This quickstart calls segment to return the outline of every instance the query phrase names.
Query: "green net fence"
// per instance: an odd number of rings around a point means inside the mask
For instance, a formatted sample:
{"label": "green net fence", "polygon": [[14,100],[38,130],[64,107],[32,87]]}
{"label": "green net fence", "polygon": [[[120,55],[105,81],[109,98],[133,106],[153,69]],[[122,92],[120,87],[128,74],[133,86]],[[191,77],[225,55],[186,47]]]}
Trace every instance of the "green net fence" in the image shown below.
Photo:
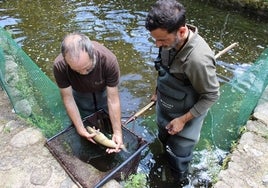
{"label": "green net fence", "polygon": [[246,124],[255,108],[262,94],[268,83],[268,49],[263,51],[263,52],[251,67],[241,74],[239,74],[236,76],[229,82],[221,86],[220,90],[221,94],[220,98],[216,104],[211,108],[205,120],[202,132],[201,138],[203,138],[199,144],[203,146],[207,145],[203,142],[212,142],[213,145],[221,149],[229,150],[232,142],[236,141],[241,132],[241,128]]}
{"label": "green net fence", "polygon": [[28,120],[41,129],[46,137],[50,137],[68,125],[70,125],[70,121],[65,110],[60,94],[59,90],[53,81],[50,80],[44,73],[16,43],[8,32],[1,28],[0,31],[0,80],[1,86],[6,92],[16,113],[20,116]]}

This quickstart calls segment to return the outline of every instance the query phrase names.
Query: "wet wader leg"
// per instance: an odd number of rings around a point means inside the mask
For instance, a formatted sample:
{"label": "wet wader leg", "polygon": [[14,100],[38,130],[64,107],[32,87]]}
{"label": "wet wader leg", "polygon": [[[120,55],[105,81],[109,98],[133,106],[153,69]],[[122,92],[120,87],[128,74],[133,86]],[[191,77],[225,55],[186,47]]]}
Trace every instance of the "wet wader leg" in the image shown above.
{"label": "wet wader leg", "polygon": [[169,136],[169,135],[165,129],[163,131],[163,129],[159,127],[158,132],[158,137],[162,144],[164,148],[165,151],[165,149],[167,144],[167,140]]}
{"label": "wet wader leg", "polygon": [[[189,143],[188,141],[187,144],[188,146],[183,146],[183,139],[182,142],[177,142],[176,147],[176,149],[172,148],[170,145],[171,145],[169,141],[166,147],[166,154],[171,171],[175,181],[179,182],[187,178],[189,166],[189,164],[191,161],[193,157],[193,149],[195,144],[194,142],[190,145],[188,145]],[[177,151],[176,153],[174,152]]]}
{"label": "wet wader leg", "polygon": [[187,177],[189,165],[193,157],[193,150],[195,146],[199,139],[201,129],[203,122],[203,120],[206,115],[205,113],[204,115],[200,116],[199,117],[194,119],[186,125],[182,131],[176,135],[169,135],[163,126],[159,126],[159,135],[158,135],[160,140],[163,144],[166,150],[166,156],[169,163],[172,174],[173,175],[176,182],[179,182]]}
{"label": "wet wader leg", "polygon": [[[189,164],[192,159],[193,155],[192,152],[195,142],[192,142],[190,146],[189,144],[190,144],[187,140],[187,146],[181,146],[183,139],[175,139],[179,136],[172,136],[168,134],[166,130],[159,127],[159,130],[158,137],[161,142],[163,146],[163,149],[173,177],[175,182],[179,182],[187,178],[188,172],[188,168]],[[172,149],[174,149],[174,144],[176,148],[175,151],[179,151],[180,152],[173,153]]]}

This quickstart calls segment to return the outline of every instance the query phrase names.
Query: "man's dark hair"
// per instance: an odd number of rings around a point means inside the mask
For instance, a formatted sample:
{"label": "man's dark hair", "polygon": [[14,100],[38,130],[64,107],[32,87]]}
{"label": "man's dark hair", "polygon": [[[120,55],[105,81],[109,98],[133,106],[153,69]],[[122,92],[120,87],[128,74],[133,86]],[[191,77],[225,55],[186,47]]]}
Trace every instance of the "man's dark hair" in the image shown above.
{"label": "man's dark hair", "polygon": [[186,22],[186,18],[185,15],[186,11],[183,5],[178,2],[175,0],[158,0],[152,7],[148,14],[145,22],[145,26],[147,30],[152,31],[159,28],[165,29],[170,33],[177,31],[181,26],[185,26]]}

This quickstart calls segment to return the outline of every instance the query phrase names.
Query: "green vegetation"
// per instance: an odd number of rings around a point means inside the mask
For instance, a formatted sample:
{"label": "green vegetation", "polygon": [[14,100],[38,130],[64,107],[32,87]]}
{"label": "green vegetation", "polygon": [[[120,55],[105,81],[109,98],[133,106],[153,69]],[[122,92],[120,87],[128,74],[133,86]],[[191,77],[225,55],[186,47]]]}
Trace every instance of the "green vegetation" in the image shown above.
{"label": "green vegetation", "polygon": [[57,133],[62,130],[62,123],[60,121],[54,120],[52,123],[50,119],[49,119],[44,116],[40,116],[35,114],[32,114],[31,117],[27,118],[27,122],[36,127],[40,128],[42,132],[46,138],[49,138],[53,136]]}
{"label": "green vegetation", "polygon": [[231,158],[232,157],[228,156],[223,160],[222,169],[225,170],[228,168],[228,163],[230,162]]}
{"label": "green vegetation", "polygon": [[[243,133],[244,134],[247,130],[246,126],[241,126],[239,130],[239,134],[240,136],[239,136],[238,140],[234,141],[232,141],[230,149],[230,153],[232,153],[236,149],[239,142],[239,139]],[[222,169],[224,170],[228,168],[228,164],[231,160],[230,154],[229,156],[228,156],[223,160]]]}
{"label": "green vegetation", "polygon": [[3,132],[6,133],[10,133],[11,131],[10,127],[4,127]]}
{"label": "green vegetation", "polygon": [[266,133],[263,137],[263,138],[268,139],[268,133]]}
{"label": "green vegetation", "polygon": [[128,178],[124,183],[124,188],[144,188],[148,187],[147,184],[147,182],[146,175],[142,173],[138,173],[136,174],[131,174]]}
{"label": "green vegetation", "polygon": [[33,91],[32,87],[29,86],[29,82],[30,80],[28,76],[28,74],[24,67],[20,66],[19,65],[18,73],[17,71],[19,79],[16,83],[16,87],[21,93],[20,92],[21,96],[22,96],[26,98],[30,96],[32,95],[30,94],[34,92]]}

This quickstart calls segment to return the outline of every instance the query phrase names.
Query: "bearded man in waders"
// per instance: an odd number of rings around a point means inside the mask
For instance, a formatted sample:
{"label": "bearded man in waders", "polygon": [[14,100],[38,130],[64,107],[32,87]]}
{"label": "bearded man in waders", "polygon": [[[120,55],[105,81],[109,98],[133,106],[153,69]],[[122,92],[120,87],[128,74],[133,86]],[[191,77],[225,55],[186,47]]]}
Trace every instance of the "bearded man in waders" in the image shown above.
{"label": "bearded man in waders", "polygon": [[184,6],[174,0],[158,0],[152,7],[147,16],[145,26],[155,40],[156,46],[159,47],[159,55],[155,62],[155,66],[158,72],[157,85],[156,93],[151,99],[157,101],[156,108],[157,121],[159,132],[158,136],[164,147],[170,167],[176,183],[182,186],[189,183],[187,177],[189,165],[192,159],[194,147],[199,140],[201,128],[205,117],[209,108],[216,102],[219,97],[219,83],[216,76],[215,59],[214,54],[206,42],[198,33],[198,29],[194,26],[186,24],[185,11]]}

